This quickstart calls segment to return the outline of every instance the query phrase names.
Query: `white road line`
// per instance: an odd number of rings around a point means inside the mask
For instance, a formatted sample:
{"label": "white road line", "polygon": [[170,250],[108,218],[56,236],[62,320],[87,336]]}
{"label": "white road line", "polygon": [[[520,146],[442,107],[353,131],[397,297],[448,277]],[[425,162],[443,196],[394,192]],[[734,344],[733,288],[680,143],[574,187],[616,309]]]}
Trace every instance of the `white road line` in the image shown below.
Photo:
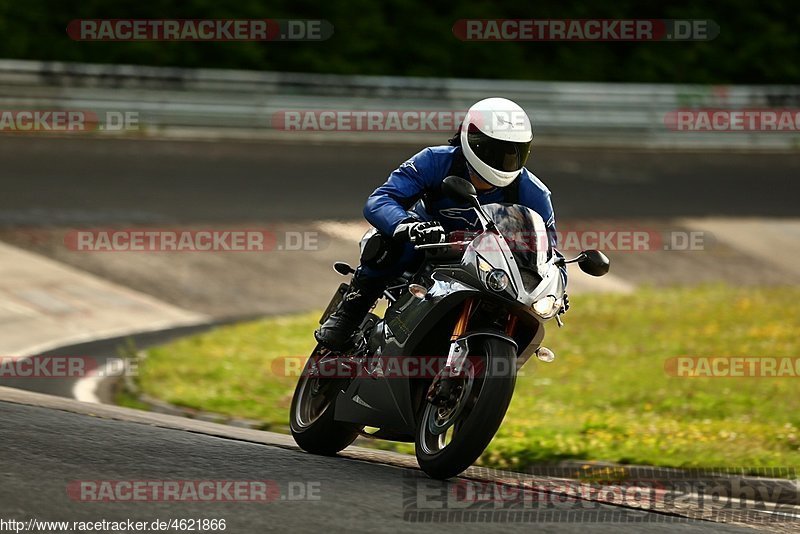
{"label": "white road line", "polygon": [[80,379],[75,382],[72,391],[72,397],[78,401],[87,403],[102,404],[98,394],[99,385],[111,370],[110,365],[107,361],[102,367],[95,370],[95,374]]}

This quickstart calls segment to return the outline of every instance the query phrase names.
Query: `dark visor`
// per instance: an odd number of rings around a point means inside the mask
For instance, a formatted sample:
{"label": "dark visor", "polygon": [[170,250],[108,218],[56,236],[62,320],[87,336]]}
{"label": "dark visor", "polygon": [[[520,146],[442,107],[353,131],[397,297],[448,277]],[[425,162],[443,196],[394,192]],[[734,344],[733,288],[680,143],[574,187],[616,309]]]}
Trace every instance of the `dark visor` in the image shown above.
{"label": "dark visor", "polygon": [[531,141],[521,142],[504,141],[492,138],[485,134],[473,124],[468,128],[467,139],[470,147],[480,160],[495,169],[508,172],[520,170],[524,165],[529,155],[531,145]]}

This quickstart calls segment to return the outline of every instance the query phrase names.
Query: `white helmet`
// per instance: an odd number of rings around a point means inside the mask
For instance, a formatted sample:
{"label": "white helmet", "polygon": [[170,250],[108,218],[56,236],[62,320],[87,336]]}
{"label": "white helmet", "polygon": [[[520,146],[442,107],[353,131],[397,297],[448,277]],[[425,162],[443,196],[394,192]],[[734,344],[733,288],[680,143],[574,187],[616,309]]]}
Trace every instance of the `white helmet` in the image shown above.
{"label": "white helmet", "polygon": [[461,126],[460,135],[461,146],[467,163],[483,180],[497,187],[505,187],[512,183],[520,173],[528,158],[533,137],[530,119],[520,106],[508,99],[495,97],[482,100],[474,104],[469,110]]}

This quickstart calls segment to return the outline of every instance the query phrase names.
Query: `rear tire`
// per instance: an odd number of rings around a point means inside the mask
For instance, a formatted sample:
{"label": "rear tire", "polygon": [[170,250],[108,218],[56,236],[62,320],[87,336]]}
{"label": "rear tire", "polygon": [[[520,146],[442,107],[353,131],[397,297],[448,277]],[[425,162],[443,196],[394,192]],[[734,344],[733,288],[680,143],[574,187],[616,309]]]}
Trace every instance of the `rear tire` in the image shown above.
{"label": "rear tire", "polygon": [[334,455],[347,447],[358,437],[361,427],[354,424],[339,422],[334,419],[336,399],[343,383],[342,379],[309,377],[308,371],[309,367],[317,356],[316,349],[309,359],[296,387],[291,404],[290,425],[292,436],[299,447],[308,452],[321,455]]}
{"label": "rear tire", "polygon": [[[507,341],[492,336],[481,339],[481,344],[470,352],[471,359],[476,357],[484,358],[484,373],[489,372],[491,376],[475,376],[469,398],[458,402],[475,403],[461,411],[453,425],[454,433],[450,441],[439,450],[434,450],[436,439],[429,427],[429,421],[436,409],[426,401],[422,409],[422,415],[419,420],[415,440],[416,456],[421,469],[432,478],[442,480],[456,476],[470,466],[483,452],[494,436],[502,422],[513,395],[516,378],[516,347]],[[492,369],[504,369],[506,372],[492,373]]]}

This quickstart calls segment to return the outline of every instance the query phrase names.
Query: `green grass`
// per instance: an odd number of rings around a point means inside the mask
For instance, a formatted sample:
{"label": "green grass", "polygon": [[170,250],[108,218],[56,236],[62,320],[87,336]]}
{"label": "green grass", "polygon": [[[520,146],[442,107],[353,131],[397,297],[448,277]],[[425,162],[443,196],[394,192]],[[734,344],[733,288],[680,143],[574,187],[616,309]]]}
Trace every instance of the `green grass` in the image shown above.
{"label": "green grass", "polygon": [[[565,329],[550,328],[545,343],[559,355],[552,364],[531,360],[518,380],[515,396],[502,428],[479,462],[486,466],[519,469],[531,464],[572,458],[679,467],[740,467],[797,466],[800,462],[800,378],[681,378],[666,376],[664,360],[674,356],[800,356],[800,288],[738,289],[722,286],[710,286],[691,289],[641,289],[632,295],[576,295],[571,300],[573,307],[565,317]],[[279,376],[281,357],[305,358],[314,345],[311,334],[319,315],[315,312],[221,328],[150,350],[140,369],[139,384],[144,392],[175,404],[262,421],[284,430],[295,378]],[[374,443],[378,446],[410,450],[408,446]]]}

